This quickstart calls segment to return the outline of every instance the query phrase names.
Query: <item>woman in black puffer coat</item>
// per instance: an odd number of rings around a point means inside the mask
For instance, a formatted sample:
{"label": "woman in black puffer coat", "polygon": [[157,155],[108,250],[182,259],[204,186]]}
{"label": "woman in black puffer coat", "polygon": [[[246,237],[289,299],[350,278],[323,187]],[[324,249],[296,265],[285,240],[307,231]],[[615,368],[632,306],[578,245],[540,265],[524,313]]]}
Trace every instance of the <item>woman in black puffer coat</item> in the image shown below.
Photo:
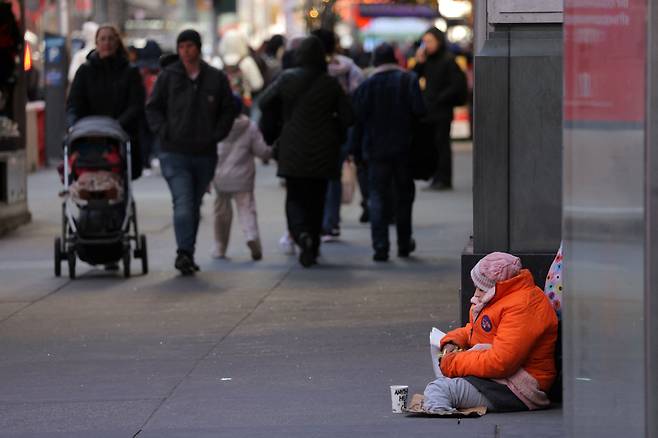
{"label": "woman in black puffer coat", "polygon": [[99,26],[96,36],[96,49],[90,52],[85,63],[77,70],[69,92],[66,108],[67,116],[67,123],[69,127],[83,117],[92,116],[108,116],[117,120],[125,131],[130,135],[131,141],[132,177],[136,180],[141,174],[142,166],[138,140],[139,126],[144,109],[145,91],[139,70],[129,64],[127,53],[121,41],[118,31],[111,25]]}
{"label": "woman in black puffer coat", "polygon": [[454,107],[465,104],[468,90],[466,77],[464,73],[455,61],[455,57],[447,49],[447,42],[444,33],[437,28],[433,27],[426,31],[422,38],[424,47],[419,48],[416,54],[417,65],[413,68],[421,80],[421,88],[427,111],[424,123],[431,131],[438,154],[437,168],[429,188],[433,190],[452,190],[452,157],[450,133]]}
{"label": "woman in black puffer coat", "polygon": [[283,126],[275,147],[278,164],[278,176],[285,178],[287,191],[286,208],[288,226],[294,240],[301,247],[300,263],[306,268],[315,263],[318,255],[327,183],[329,179],[339,177],[340,169],[338,165],[340,148],[345,139],[347,128],[353,123],[353,113],[349,99],[336,79],[327,74],[326,56],[321,41],[312,35],[302,42],[296,53],[296,68],[285,71],[262,95],[260,106],[265,118],[275,114],[282,114]]}

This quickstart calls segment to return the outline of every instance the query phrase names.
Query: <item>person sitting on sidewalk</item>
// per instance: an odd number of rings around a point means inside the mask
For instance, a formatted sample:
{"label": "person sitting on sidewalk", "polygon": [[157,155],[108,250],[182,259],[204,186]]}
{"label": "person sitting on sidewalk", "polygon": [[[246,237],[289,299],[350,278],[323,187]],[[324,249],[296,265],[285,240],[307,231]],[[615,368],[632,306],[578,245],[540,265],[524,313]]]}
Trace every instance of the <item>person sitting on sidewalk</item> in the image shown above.
{"label": "person sitting on sidewalk", "polygon": [[495,252],[482,258],[470,273],[476,289],[471,301],[470,320],[466,326],[447,333],[440,342],[442,353],[439,358],[442,375],[426,387],[424,406],[429,412],[451,412],[457,409],[485,406],[491,411],[504,412],[531,410],[545,408],[550,404],[547,394],[556,376],[555,358],[554,354],[558,325],[556,313],[543,291],[535,285],[532,275],[527,269],[522,269],[520,259],[507,253]]}
{"label": "person sitting on sidewalk", "polygon": [[237,117],[228,136],[218,144],[218,162],[213,183],[216,194],[214,209],[214,228],[215,244],[212,254],[213,258],[225,258],[228,245],[233,214],[231,204],[231,200],[235,201],[241,226],[247,240],[247,245],[250,250],[252,259],[256,261],[262,259],[262,249],[260,241],[254,192],[255,168],[254,160],[255,156],[265,160],[270,159],[273,149],[266,144],[257,126],[242,111],[242,100],[240,96],[234,94],[234,100],[237,111]]}

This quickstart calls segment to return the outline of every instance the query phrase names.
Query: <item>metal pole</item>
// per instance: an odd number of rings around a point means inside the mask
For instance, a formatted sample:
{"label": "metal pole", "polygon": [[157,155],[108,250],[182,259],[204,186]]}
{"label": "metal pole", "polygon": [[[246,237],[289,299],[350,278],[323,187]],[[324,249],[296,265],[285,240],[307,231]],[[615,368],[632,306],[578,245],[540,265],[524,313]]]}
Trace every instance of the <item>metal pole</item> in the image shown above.
{"label": "metal pole", "polygon": [[100,24],[109,22],[108,15],[108,4],[107,0],[94,0],[94,11],[93,15],[96,22]]}
{"label": "metal pole", "polygon": [[209,15],[209,33],[210,41],[207,41],[211,48],[211,56],[214,56],[217,52],[217,24],[219,12],[217,2],[213,2]]}
{"label": "metal pole", "polygon": [[69,33],[69,13],[68,0],[58,0],[58,30],[59,34],[68,37]]}
{"label": "metal pole", "polygon": [[197,8],[195,0],[186,0],[183,2],[181,2],[181,6],[183,9],[182,13],[183,21],[188,23],[192,22],[196,22],[198,19]]}

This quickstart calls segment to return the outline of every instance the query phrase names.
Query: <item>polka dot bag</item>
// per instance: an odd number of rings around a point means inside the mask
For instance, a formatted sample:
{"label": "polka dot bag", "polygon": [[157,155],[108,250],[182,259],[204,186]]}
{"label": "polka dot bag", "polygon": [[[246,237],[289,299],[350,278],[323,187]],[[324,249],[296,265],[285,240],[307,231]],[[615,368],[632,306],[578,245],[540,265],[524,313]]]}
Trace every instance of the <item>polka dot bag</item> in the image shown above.
{"label": "polka dot bag", "polygon": [[549,299],[556,312],[559,320],[561,318],[561,307],[563,287],[562,268],[563,263],[562,244],[561,244],[555,258],[550,267],[546,280],[544,292]]}

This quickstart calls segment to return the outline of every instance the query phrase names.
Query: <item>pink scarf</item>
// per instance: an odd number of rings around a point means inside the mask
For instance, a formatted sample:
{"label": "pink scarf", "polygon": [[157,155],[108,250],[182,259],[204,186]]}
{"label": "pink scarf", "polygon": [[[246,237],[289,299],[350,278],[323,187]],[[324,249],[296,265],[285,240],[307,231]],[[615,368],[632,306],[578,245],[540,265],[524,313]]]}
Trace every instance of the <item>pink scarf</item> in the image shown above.
{"label": "pink scarf", "polygon": [[472,304],[471,310],[473,313],[473,320],[475,321],[481,311],[487,303],[491,301],[494,298],[496,290],[494,285],[494,287],[485,292],[476,287],[476,289],[474,294],[470,301]]}

